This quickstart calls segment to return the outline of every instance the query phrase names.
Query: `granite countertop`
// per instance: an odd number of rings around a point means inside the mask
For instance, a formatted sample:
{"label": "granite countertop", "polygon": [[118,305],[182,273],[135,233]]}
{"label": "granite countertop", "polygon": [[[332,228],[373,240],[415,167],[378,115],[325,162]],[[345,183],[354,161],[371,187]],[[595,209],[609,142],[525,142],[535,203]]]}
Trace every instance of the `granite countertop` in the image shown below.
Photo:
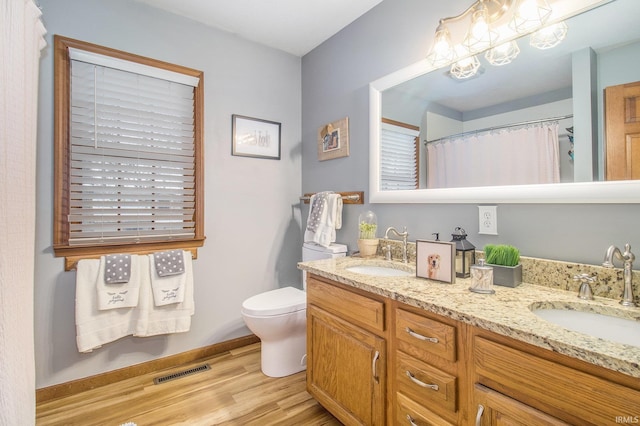
{"label": "granite countertop", "polygon": [[617,300],[599,297],[592,301],[579,300],[576,293],[532,284],[524,283],[515,288],[494,286],[495,294],[477,294],[469,291],[470,279],[457,278],[454,284],[442,283],[412,276],[400,277],[384,277],[367,275],[346,271],[347,267],[359,265],[389,266],[416,274],[414,265],[388,261],[379,258],[369,259],[347,257],[298,263],[298,268],[323,277],[441,315],[556,352],[635,377],[640,378],[640,348],[613,342],[565,329],[544,320],[532,313],[531,308],[564,308],[589,311],[640,320],[640,308],[627,308],[620,305]]}

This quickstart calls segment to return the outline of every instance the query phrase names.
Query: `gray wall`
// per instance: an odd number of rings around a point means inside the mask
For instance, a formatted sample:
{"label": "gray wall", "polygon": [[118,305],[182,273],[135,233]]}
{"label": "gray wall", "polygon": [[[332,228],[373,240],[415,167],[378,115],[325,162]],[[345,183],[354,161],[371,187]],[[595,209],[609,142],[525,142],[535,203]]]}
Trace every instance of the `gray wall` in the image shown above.
{"label": "gray wall", "polygon": [[[240,314],[242,300],[253,295],[285,284],[302,285],[296,263],[300,258],[300,214],[298,198],[301,192],[301,62],[300,58],[244,40],[130,0],[40,0],[49,43],[41,61],[37,185],[37,229],[35,279],[35,339],[37,382],[39,388],[189,350],[248,334]],[[76,349],[74,320],[75,272],[63,272],[63,258],[55,258],[52,253],[53,153],[53,34],[58,34],[202,70],[205,76],[205,229],[207,240],[194,264],[196,308],[190,333],[143,338],[127,337],[88,354],[79,354]],[[233,113],[282,122],[282,159],[278,161],[231,156],[231,117]]]}
{"label": "gray wall", "polygon": [[[468,1],[385,0],[360,19],[304,57],[302,63],[302,130],[303,140],[302,187],[305,192],[324,190],[368,190],[368,142],[368,82],[423,59],[429,50],[439,18],[456,15],[468,6]],[[478,208],[471,204],[373,204],[362,206],[347,205],[344,209],[343,229],[338,232],[338,239],[355,249],[358,214],[370,208],[378,215],[379,228],[407,226],[411,240],[431,238],[432,233],[439,232],[442,239],[451,239],[450,234],[457,225],[467,230],[470,239],[478,248],[488,243],[509,243],[520,247],[522,255],[596,264],[601,262],[606,249],[610,244],[623,245],[628,242],[640,253],[640,227],[637,222],[640,215],[640,205],[552,204],[504,204],[498,206],[498,236],[478,235]],[[351,153],[349,157],[323,162],[317,160],[315,134],[319,126],[345,116],[349,116]]]}

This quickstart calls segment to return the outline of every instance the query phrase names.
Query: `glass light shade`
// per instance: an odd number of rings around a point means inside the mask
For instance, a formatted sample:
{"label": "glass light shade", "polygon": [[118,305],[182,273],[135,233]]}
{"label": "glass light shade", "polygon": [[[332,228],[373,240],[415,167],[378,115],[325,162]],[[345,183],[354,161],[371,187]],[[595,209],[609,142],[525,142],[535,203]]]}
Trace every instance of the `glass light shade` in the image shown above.
{"label": "glass light shade", "polygon": [[466,46],[470,51],[477,52],[485,50],[495,45],[498,39],[499,34],[491,28],[489,21],[488,8],[482,3],[472,16],[472,22],[468,32],[462,44]]}
{"label": "glass light shade", "polygon": [[532,46],[542,50],[552,48],[556,46],[564,40],[568,31],[568,25],[563,21],[543,28],[537,31],[531,35],[530,40],[531,47]]}
{"label": "glass light shade", "polygon": [[457,79],[466,79],[472,77],[477,74],[480,67],[480,63],[476,56],[470,56],[459,60],[452,65],[450,70],[450,74]]}
{"label": "glass light shade", "polygon": [[526,33],[542,26],[548,19],[552,11],[546,0],[520,0],[516,7],[515,12],[510,25],[514,30],[520,34]]}
{"label": "glass light shade", "polygon": [[519,55],[520,51],[519,47],[516,41],[514,39],[513,41],[507,42],[497,46],[489,50],[485,53],[485,57],[490,64],[496,66],[500,66],[505,65],[510,63]]}
{"label": "glass light shade", "polygon": [[439,67],[447,64],[453,61],[455,57],[455,51],[452,44],[450,34],[448,28],[442,24],[440,24],[437,29],[435,34],[434,43],[430,53],[426,57],[434,66]]}

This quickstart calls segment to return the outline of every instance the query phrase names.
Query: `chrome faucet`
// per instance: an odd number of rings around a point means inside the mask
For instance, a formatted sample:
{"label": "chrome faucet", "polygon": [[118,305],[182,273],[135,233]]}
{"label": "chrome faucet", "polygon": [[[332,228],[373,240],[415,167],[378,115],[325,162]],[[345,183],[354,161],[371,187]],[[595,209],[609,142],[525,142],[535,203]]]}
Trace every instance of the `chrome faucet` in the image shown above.
{"label": "chrome faucet", "polygon": [[630,250],[630,245],[626,243],[624,253],[621,252],[620,249],[613,245],[610,246],[607,251],[604,260],[603,267],[612,268],[614,267],[613,260],[614,256],[623,261],[624,275],[624,289],[622,299],[620,302],[623,306],[628,306],[632,307],[635,306],[632,284],[632,267],[635,256]]}
{"label": "chrome faucet", "polygon": [[402,238],[403,248],[403,263],[408,263],[407,246],[407,242],[408,234],[406,225],[401,233],[397,231],[394,227],[390,227],[386,229],[385,235],[385,239],[389,239],[389,233],[392,232],[398,237]]}

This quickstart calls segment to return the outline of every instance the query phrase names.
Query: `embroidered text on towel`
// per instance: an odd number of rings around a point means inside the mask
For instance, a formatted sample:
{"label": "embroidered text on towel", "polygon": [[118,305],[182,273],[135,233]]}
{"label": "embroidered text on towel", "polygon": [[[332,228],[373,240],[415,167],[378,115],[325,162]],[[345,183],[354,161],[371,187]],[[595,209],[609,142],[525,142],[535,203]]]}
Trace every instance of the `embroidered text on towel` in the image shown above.
{"label": "embroidered text on towel", "polygon": [[116,254],[112,255],[106,255],[105,258],[104,282],[108,284],[125,283],[129,282],[131,274],[131,256],[127,254]]}
{"label": "embroidered text on towel", "polygon": [[159,277],[162,277],[183,274],[185,270],[182,250],[171,250],[169,251],[157,252],[153,254],[156,271]]}
{"label": "embroidered text on towel", "polygon": [[[119,261],[113,262],[109,262],[107,256],[100,256],[98,275],[95,280],[95,287],[97,292],[98,310],[104,310],[135,307],[138,303],[140,280],[140,269],[138,264],[140,256],[136,255],[127,255],[128,261],[123,260],[121,264]],[[124,269],[124,264],[127,264],[128,274],[128,280],[125,282],[107,282],[106,278],[114,273],[106,273],[107,270],[115,270],[119,274],[120,263]]]}

